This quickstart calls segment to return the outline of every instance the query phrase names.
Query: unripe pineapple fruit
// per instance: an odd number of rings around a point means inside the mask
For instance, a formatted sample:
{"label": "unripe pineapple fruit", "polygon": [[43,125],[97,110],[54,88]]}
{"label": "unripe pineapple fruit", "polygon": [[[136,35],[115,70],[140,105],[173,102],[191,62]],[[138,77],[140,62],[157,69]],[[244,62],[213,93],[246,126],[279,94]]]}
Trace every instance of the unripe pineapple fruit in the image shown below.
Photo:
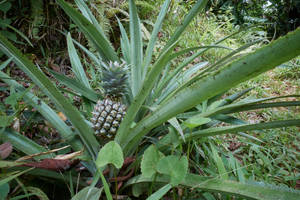
{"label": "unripe pineapple fruit", "polygon": [[93,116],[91,119],[92,124],[96,134],[99,135],[99,134],[110,138],[115,135],[120,124],[126,112],[126,106],[122,102],[122,97],[126,91],[126,86],[127,76],[126,72],[124,68],[126,63],[120,64],[117,62],[110,62],[109,66],[103,66],[102,75],[102,86],[104,90],[105,96],[104,100],[99,100],[94,108],[93,113],[92,111]]}

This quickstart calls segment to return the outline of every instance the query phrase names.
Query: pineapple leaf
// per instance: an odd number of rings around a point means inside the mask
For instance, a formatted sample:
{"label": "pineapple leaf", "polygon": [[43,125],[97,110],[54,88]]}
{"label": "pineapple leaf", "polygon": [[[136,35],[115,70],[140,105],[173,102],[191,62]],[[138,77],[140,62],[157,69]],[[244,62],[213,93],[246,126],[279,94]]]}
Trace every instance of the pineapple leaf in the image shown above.
{"label": "pineapple leaf", "polygon": [[101,55],[103,60],[109,61],[109,60],[113,61],[117,61],[118,59],[117,55],[115,51],[109,41],[105,36],[103,33],[103,31],[99,31],[89,20],[82,15],[76,10],[63,0],[57,0],[57,2],[65,12],[75,23],[81,30],[90,41],[94,44],[98,51]]}
{"label": "pineapple leaf", "polygon": [[[205,191],[215,192],[229,194],[233,194],[239,197],[250,199],[261,200],[261,199],[268,200],[287,200],[285,199],[294,200],[299,200],[299,192],[295,190],[288,189],[280,187],[272,186],[267,185],[260,182],[250,183],[242,183],[234,181],[217,179],[218,178],[207,177],[196,175],[197,174],[188,173],[185,178],[180,185],[193,188],[198,188]],[[136,176],[129,180],[124,187],[127,187],[134,184],[139,184],[148,182],[152,182],[153,180],[152,178],[148,178],[141,176]],[[168,183],[169,179],[167,176],[159,176],[156,178],[156,182],[163,183]]]}
{"label": "pineapple leaf", "polygon": [[130,52],[131,67],[130,65],[131,73],[131,88],[133,96],[134,97],[136,96],[139,91],[142,84],[142,77],[143,71],[142,67],[143,53],[142,34],[140,24],[140,20],[137,13],[137,9],[134,0],[129,0],[130,25],[130,37],[131,35],[130,42],[131,46],[130,47]]}
{"label": "pineapple leaf", "polygon": [[[125,134],[127,136],[118,141],[124,149],[125,156],[129,154],[135,149],[142,138],[149,130],[175,116],[195,106],[200,103],[213,97],[237,85],[237,84],[247,80],[275,67],[299,55],[300,53],[300,27],[298,29],[275,41],[231,63],[216,71],[217,72],[208,73],[197,81],[181,90],[170,99],[159,105],[156,110],[140,121],[135,127],[120,134]],[[121,139],[120,135],[117,139]],[[282,49],[286,49],[283,52]]]}

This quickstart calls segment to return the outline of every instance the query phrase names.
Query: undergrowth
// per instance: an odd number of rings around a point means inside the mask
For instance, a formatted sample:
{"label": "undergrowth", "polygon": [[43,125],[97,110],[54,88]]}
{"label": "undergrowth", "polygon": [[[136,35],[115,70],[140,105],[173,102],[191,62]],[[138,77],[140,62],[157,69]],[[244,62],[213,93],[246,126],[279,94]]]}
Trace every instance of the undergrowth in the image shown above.
{"label": "undergrowth", "polygon": [[[261,141],[260,142],[240,136],[227,134],[228,135],[209,137],[206,141],[211,141],[217,148],[228,173],[233,177],[231,179],[263,181],[267,183],[281,185],[299,189],[300,168],[300,157],[299,150],[300,142],[299,127],[289,127],[269,130],[247,132]],[[229,91],[225,96],[247,88],[254,88],[249,92],[248,96],[259,98],[296,94],[300,94],[300,59],[299,57],[247,82],[241,84],[236,88]],[[221,19],[212,14],[204,16],[199,16],[195,18],[179,42],[179,46],[183,49],[188,47],[212,44],[219,39],[231,34],[241,28],[230,23],[231,15]],[[300,107],[280,108],[255,110],[242,113],[238,116],[251,123],[300,117]],[[217,167],[212,157],[207,155],[211,154],[208,142],[203,141],[193,142],[193,147],[195,155],[190,159],[190,163],[193,163],[194,169],[201,173],[212,176],[217,174]],[[266,33],[258,27],[253,27],[245,32],[241,32],[222,43],[222,45],[235,49],[248,43],[260,39],[265,43],[269,43],[266,39]],[[168,17],[169,23],[165,23],[165,32],[161,34],[163,40],[167,41],[169,36],[175,29],[182,17],[185,10],[183,7],[173,8],[172,12],[176,13],[176,17]],[[194,60],[194,62],[207,61],[213,63],[223,57],[228,53],[226,49],[214,49],[207,52],[201,57]],[[250,47],[247,51],[251,51],[259,47],[261,42]],[[210,192],[204,195],[211,196]],[[290,100],[295,100],[295,98],[287,98]],[[194,191],[195,196],[198,191]]]}
{"label": "undergrowth", "polygon": [[[225,135],[210,137],[204,139],[191,142],[188,151],[191,152],[189,159],[190,168],[199,174],[213,177],[218,176],[218,166],[217,157],[223,162],[226,172],[232,180],[236,180],[241,182],[252,181],[263,181],[267,183],[281,185],[299,189],[300,170],[300,157],[299,150],[300,142],[299,127],[289,127],[285,128],[247,132],[257,140],[248,138],[237,135]],[[300,94],[300,58],[291,61],[267,73],[261,75],[245,83],[240,84],[238,87],[227,92],[224,96],[227,96],[241,90],[249,88],[253,88],[248,94],[249,97],[253,96],[257,98],[295,94]],[[226,19],[221,19],[211,14],[196,17],[187,29],[186,32],[180,40],[177,51],[190,47],[209,45],[224,37],[232,34],[241,28],[230,23],[231,15]],[[299,107],[264,109],[239,113],[238,117],[243,119],[252,123],[264,121],[281,120],[293,118],[300,118],[300,111]],[[37,140],[39,144],[53,147],[51,149],[59,147],[60,138],[56,138],[57,132],[42,122],[37,123],[35,127],[30,125],[37,122],[25,117],[24,127],[21,128],[20,132]],[[221,44],[232,49],[236,49],[250,42],[261,40],[246,51],[251,51],[261,46],[262,43],[268,43],[265,38],[266,34],[258,27],[254,27],[232,37]],[[185,8],[174,4],[170,11],[176,15],[167,17],[164,27],[164,31],[159,34],[161,41],[156,50],[158,55],[161,49],[179,24],[185,13]],[[15,113],[14,117],[19,117],[25,108],[22,103],[18,101],[22,96],[17,96],[13,88],[9,88],[10,94],[2,103],[7,105],[2,104],[3,109],[9,107]],[[227,55],[229,51],[225,49],[214,49],[205,52],[201,57],[195,59],[194,63],[205,61],[213,63]],[[99,75],[91,64],[85,63],[87,67],[87,73],[91,79],[91,87],[96,88],[99,81]],[[181,191],[186,198],[190,198],[197,197],[198,189]],[[70,93],[65,95],[72,99],[72,103],[80,107],[83,102],[76,102],[75,95]],[[206,199],[215,199],[213,194],[206,192],[201,195]],[[151,25],[147,22],[152,20],[142,19],[146,28],[151,29]],[[185,55],[171,64],[175,67],[184,57]],[[39,135],[31,135],[27,132],[37,132],[42,133]],[[193,55],[194,51],[187,53]],[[150,11],[153,7],[147,7]],[[290,100],[296,100],[291,97]],[[152,16],[147,14],[146,17]],[[48,137],[50,132],[51,138]],[[23,95],[19,93],[17,95]]]}

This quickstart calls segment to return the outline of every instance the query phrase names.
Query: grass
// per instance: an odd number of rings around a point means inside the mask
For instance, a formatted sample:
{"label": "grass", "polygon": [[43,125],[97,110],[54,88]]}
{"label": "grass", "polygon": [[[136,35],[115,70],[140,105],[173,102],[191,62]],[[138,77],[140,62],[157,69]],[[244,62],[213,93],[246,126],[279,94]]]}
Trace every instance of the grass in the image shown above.
{"label": "grass", "polygon": [[[203,141],[198,141],[194,143],[193,148],[194,156],[190,157],[190,162],[193,166],[194,170],[207,175],[217,175],[217,167],[212,158],[206,155],[212,155],[208,145],[210,140],[217,148],[228,173],[232,179],[239,180],[242,176],[249,181],[263,181],[267,183],[290,187],[299,189],[300,169],[300,155],[299,150],[300,142],[299,127],[284,128],[269,130],[250,132],[249,134],[258,138],[261,142],[254,141],[243,137],[229,134],[221,136],[212,137]],[[296,94],[300,95],[300,57],[278,67],[247,82],[241,84],[236,88],[229,91],[227,95],[232,94],[243,89],[250,88],[254,89],[247,95],[259,98]],[[230,22],[230,17],[225,21],[221,21],[214,14],[207,17],[199,16],[193,21],[180,41],[179,46],[183,49],[189,47],[203,45],[209,45],[222,38],[235,32],[239,27],[233,26]],[[300,118],[300,107],[279,108],[270,109],[263,109],[240,113],[239,116],[250,123],[285,119]],[[222,43],[222,45],[235,49],[257,39],[265,39],[266,34],[256,26],[242,34],[238,34]],[[208,61],[213,62],[219,59],[228,53],[225,49],[217,49],[208,51],[200,58],[196,58],[194,62]],[[181,21],[177,18],[169,18],[171,23],[165,23],[165,31],[162,40],[167,41],[169,35],[174,31],[176,22]],[[256,44],[246,51],[251,51],[261,45]],[[191,196],[196,195],[197,191],[193,191]],[[182,14],[177,9],[179,19],[181,15]],[[286,98],[289,100],[296,100],[296,98]],[[239,164],[233,164],[235,159]],[[211,194],[205,193],[204,197]]]}
{"label": "grass", "polygon": [[[293,188],[297,188],[296,183],[300,176],[299,163],[300,156],[299,151],[300,142],[299,127],[290,127],[286,128],[283,128],[250,133],[264,142],[260,144],[252,141],[255,144],[251,144],[249,140],[238,137],[234,138],[235,141],[243,143],[243,147],[238,153],[240,158],[242,158],[245,165],[250,165],[246,169],[248,173],[252,173],[256,180],[262,180],[267,182],[287,185]],[[256,78],[248,82],[241,84],[238,88],[245,88],[254,87],[250,94],[260,98],[271,96],[281,96],[293,94],[300,94],[300,81],[297,77],[300,71],[300,65],[296,65],[295,63],[299,63],[299,58],[287,63],[287,65],[292,65],[292,67],[279,67]],[[296,118],[300,117],[300,107],[279,108],[269,109],[264,109],[241,113],[242,118],[251,122],[259,121],[266,121],[286,119]],[[297,100],[294,98],[287,98],[290,100]]]}

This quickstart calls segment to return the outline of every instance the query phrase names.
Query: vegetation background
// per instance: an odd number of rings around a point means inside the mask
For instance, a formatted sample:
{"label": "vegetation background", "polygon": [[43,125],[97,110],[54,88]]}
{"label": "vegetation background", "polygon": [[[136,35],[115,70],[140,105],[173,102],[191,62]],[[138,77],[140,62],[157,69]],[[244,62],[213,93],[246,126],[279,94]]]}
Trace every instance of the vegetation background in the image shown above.
{"label": "vegetation background", "polygon": [[[192,152],[189,158],[190,171],[210,177],[220,176],[220,169],[228,175],[230,180],[236,180],[242,182],[259,182],[285,188],[300,189],[300,126],[295,126],[266,130],[248,131],[249,136],[234,134],[228,134],[206,137],[190,142],[188,146],[182,146],[182,152]],[[95,45],[86,38],[78,26],[74,23],[57,3],[51,0],[1,0],[0,5],[0,32],[47,75],[73,104],[79,109],[86,105],[84,99],[71,92],[49,72],[49,69],[72,78],[76,76],[72,70],[66,37],[68,31],[75,41],[84,46],[91,52],[97,52]],[[252,46],[238,53],[242,55],[249,53],[294,30],[300,25],[300,0],[283,1],[279,0],[271,0],[267,1],[251,0],[238,1],[234,0],[210,0],[206,6],[205,11],[195,17],[179,41],[175,51],[197,46],[207,46],[242,29],[246,30],[234,35],[221,44],[234,50],[253,42]],[[61,137],[56,129],[23,100],[25,92],[17,92],[15,88],[1,80],[0,85],[0,129],[10,128],[49,150],[59,148],[63,146]],[[274,69],[240,85],[222,95],[223,99],[244,90],[251,89],[244,97],[248,99],[300,95],[300,56],[292,60],[279,66]],[[57,199],[55,195],[65,195],[66,200],[77,193],[79,185],[72,185],[72,178],[71,173],[61,173],[65,180],[61,184],[53,185],[53,180],[42,178],[43,184],[31,175],[17,177],[9,183],[8,199]],[[129,2],[124,0],[91,0],[86,2],[115,49],[120,53],[121,49],[120,31],[117,18],[122,22],[125,30],[129,30]],[[186,1],[172,0],[161,31],[157,35],[159,40],[155,48],[153,57],[157,57],[177,27],[181,25],[185,15],[197,1],[192,0]],[[299,106],[268,108],[235,113],[234,117],[253,123],[292,119],[300,119],[300,110]],[[1,64],[0,69],[22,85],[27,91],[31,90],[60,115],[63,120],[70,124],[61,111],[57,110],[49,98],[35,87],[30,78],[12,62],[8,60],[8,67],[3,66],[8,58],[0,51]],[[164,1],[160,0],[135,0],[141,22],[142,36],[143,41],[149,41],[155,20]],[[184,189],[177,187],[172,189],[164,198],[169,199],[236,199],[237,197],[215,192],[209,192],[197,189]],[[86,76],[90,79],[90,85],[95,91],[100,92],[100,75],[95,64],[84,50],[78,48],[80,59],[85,67]],[[229,53],[227,49],[216,48],[204,53],[183,69],[187,70],[198,62],[216,63]],[[0,152],[2,160],[16,160],[25,155],[15,147],[9,151],[9,147],[3,146]],[[187,57],[195,54],[197,50],[190,50],[172,61],[171,71]],[[286,100],[295,101],[300,100],[298,96],[291,96]],[[83,115],[89,117],[89,109],[85,107]],[[66,150],[61,150],[59,154],[67,154],[70,150],[69,146]],[[13,173],[5,169],[1,169],[1,174],[6,173]],[[76,4],[71,0],[68,2],[75,8]],[[7,190],[4,187],[0,187],[0,193]],[[138,188],[135,194],[139,194],[142,189]],[[217,126],[224,126],[225,121]],[[92,183],[87,178],[85,182]],[[131,198],[146,198],[143,196]],[[118,188],[117,184],[111,188]],[[77,167],[76,171],[84,166]]]}

